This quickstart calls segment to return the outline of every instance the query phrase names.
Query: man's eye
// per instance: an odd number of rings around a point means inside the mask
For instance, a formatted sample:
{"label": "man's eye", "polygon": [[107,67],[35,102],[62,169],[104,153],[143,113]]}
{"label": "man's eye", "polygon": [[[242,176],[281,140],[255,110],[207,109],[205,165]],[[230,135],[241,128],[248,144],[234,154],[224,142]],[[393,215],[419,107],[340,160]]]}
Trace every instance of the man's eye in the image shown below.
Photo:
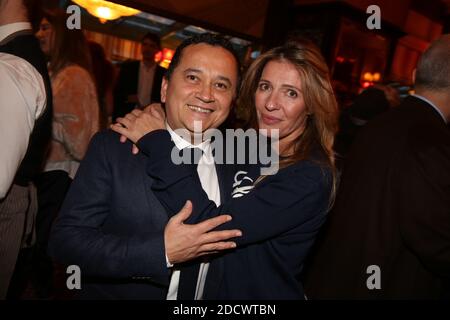
{"label": "man's eye", "polygon": [[228,85],[224,83],[217,83],[216,86],[217,88],[225,90],[228,89]]}
{"label": "man's eye", "polygon": [[188,75],[186,76],[188,80],[194,81],[198,79],[197,76],[193,75]]}

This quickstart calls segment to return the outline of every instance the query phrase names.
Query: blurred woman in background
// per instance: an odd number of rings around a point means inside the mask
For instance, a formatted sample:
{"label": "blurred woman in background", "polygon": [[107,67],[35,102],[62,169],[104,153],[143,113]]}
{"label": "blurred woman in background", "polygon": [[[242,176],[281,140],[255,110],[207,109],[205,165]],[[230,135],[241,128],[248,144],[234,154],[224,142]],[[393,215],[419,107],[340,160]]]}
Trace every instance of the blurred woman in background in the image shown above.
{"label": "blurred woman in background", "polygon": [[52,264],[46,254],[46,249],[51,225],[57,214],[72,180],[87,149],[89,141],[99,127],[99,107],[95,84],[92,73],[91,57],[87,41],[82,31],[77,29],[69,30],[66,26],[68,15],[62,11],[45,11],[36,36],[40,42],[41,48],[47,57],[53,95],[53,129],[51,147],[44,171],[38,182],[38,196],[39,208],[36,224],[37,239],[36,243],[35,272],[34,284],[39,298],[45,298],[49,296],[51,290],[52,276]]}

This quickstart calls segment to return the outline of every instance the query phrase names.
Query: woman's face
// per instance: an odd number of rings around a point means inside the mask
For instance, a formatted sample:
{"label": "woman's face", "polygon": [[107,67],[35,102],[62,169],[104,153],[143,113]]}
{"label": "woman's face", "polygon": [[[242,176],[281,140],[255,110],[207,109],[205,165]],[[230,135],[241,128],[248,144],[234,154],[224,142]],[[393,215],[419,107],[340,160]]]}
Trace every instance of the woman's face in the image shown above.
{"label": "woman's face", "polygon": [[299,73],[294,65],[286,61],[280,60],[268,62],[264,68],[255,95],[255,102],[259,129],[268,129],[268,135],[270,135],[270,129],[279,129],[280,149],[283,152],[283,146],[285,146],[298,137],[303,132],[307,115],[307,108],[304,101],[302,90],[302,80]]}
{"label": "woman's face", "polygon": [[51,50],[53,46],[54,40],[54,30],[52,26],[46,18],[43,18],[40,24],[39,30],[36,34],[36,36],[40,42],[40,44],[41,48],[45,55],[50,56],[51,56]]}

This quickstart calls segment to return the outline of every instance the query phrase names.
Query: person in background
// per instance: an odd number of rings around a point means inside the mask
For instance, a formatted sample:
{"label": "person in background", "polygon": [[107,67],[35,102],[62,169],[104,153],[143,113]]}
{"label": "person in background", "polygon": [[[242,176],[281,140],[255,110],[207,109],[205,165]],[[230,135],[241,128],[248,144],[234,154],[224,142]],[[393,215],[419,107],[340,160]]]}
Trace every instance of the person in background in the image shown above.
{"label": "person in background", "polygon": [[42,170],[51,136],[52,98],[50,82],[46,66],[45,58],[33,33],[29,19],[30,7],[35,6],[35,1],[25,0],[0,0],[0,94],[1,98],[0,109],[2,113],[0,119],[0,206],[0,298],[5,300],[19,254],[20,249],[31,247],[35,242],[34,229],[34,224],[37,207],[37,201],[36,190],[33,183],[36,177]]}
{"label": "person in background", "polygon": [[339,130],[336,136],[334,148],[336,152],[336,162],[338,169],[342,170],[348,153],[355,138],[362,128],[373,119],[394,107],[398,106],[400,102],[398,93],[393,87],[382,85],[376,85],[361,92],[355,99],[352,105],[342,111],[340,115],[340,121]]}
{"label": "person in background", "polygon": [[100,113],[99,114],[99,124],[100,130],[106,129],[112,123],[113,103],[113,90],[115,82],[115,70],[111,62],[106,57],[103,47],[98,43],[89,40],[89,47],[92,59],[93,73],[97,90],[97,96],[99,100]]}
{"label": "person in background", "polygon": [[322,243],[317,248],[306,278],[306,292],[309,298],[318,299],[436,299],[449,298],[450,288],[450,132],[446,124],[450,121],[450,34],[436,40],[423,54],[418,63],[415,78],[415,94],[405,98],[400,106],[383,114],[366,125],[357,136],[346,161],[336,200]]}
{"label": "person in background", "polygon": [[99,110],[95,84],[92,72],[92,62],[87,41],[80,29],[68,30],[65,24],[67,16],[63,11],[45,11],[39,30],[36,35],[40,42],[42,49],[49,59],[49,70],[52,84],[54,109],[53,132],[53,139],[50,154],[47,160],[46,171],[64,171],[70,179],[73,179],[81,160],[84,156],[90,139],[99,127]]}
{"label": "person in background", "polygon": [[146,106],[152,102],[161,102],[160,98],[161,82],[166,70],[155,62],[155,54],[161,50],[161,46],[159,37],[153,33],[149,32],[142,38],[141,43],[142,61],[126,61],[121,65],[119,74],[114,93],[114,103],[113,122],[117,117],[121,117],[137,108],[141,108]]}
{"label": "person in background", "polygon": [[69,30],[66,26],[67,15],[64,11],[55,10],[45,11],[39,30],[36,35],[40,42],[42,50],[47,56],[53,94],[53,132],[50,152],[45,165],[44,172],[37,181],[39,205],[39,210],[37,218],[37,247],[36,258],[41,260],[42,273],[36,277],[36,281],[41,281],[41,287],[45,286],[44,295],[51,291],[51,262],[46,253],[46,249],[51,226],[59,210],[68,189],[86,152],[90,139],[99,130],[99,107],[88,44],[81,30]]}

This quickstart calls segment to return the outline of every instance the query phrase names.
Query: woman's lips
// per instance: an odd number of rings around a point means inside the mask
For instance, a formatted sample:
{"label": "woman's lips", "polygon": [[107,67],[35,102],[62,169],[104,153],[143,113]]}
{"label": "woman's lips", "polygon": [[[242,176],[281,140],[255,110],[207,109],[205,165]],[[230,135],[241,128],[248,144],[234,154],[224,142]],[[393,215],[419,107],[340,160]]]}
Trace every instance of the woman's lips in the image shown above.
{"label": "woman's lips", "polygon": [[262,114],[261,117],[262,121],[267,125],[272,125],[277,123],[281,121],[281,119],[275,117]]}

